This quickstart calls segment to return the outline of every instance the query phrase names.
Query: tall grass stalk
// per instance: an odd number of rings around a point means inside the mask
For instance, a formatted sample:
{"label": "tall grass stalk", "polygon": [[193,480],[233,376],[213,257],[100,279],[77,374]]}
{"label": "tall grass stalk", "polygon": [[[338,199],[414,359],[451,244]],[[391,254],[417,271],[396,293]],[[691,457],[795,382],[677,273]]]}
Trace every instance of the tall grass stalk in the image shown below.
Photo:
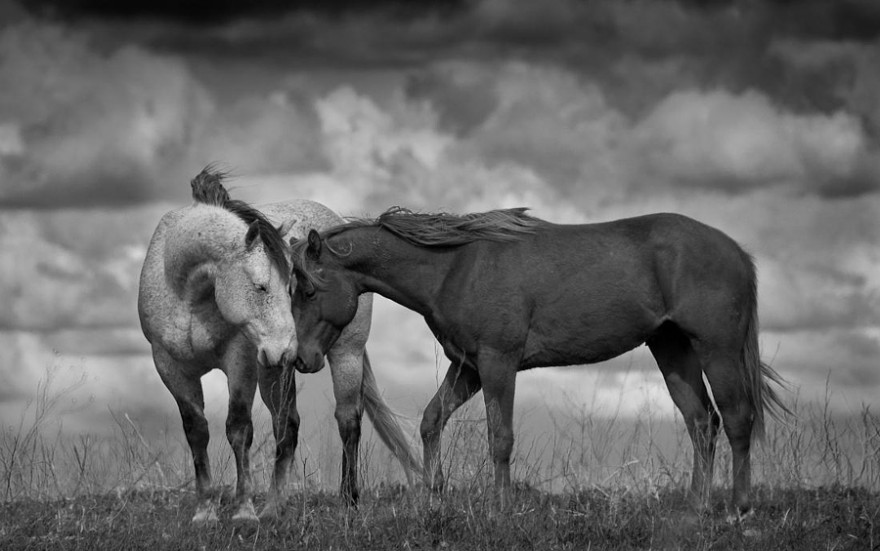
{"label": "tall grass stalk", "polygon": [[[124,412],[107,410],[116,427],[110,435],[65,433],[62,418],[66,401],[82,383],[55,390],[50,371],[15,424],[3,426],[0,435],[0,480],[3,502],[151,489],[178,489],[191,485],[193,476],[190,452],[176,423],[160,436],[148,437],[140,431],[137,419]],[[660,420],[648,409],[632,419],[571,405],[545,411],[552,429],[529,435],[523,427],[524,412],[518,412],[513,472],[517,484],[552,493],[602,489],[655,495],[663,489],[686,487],[690,474],[692,449],[682,419]],[[811,488],[834,485],[880,491],[880,417],[865,405],[856,415],[833,416],[828,393],[823,403],[793,402],[796,415],[783,424],[770,421],[764,444],[754,447],[753,470],[755,483],[772,489]],[[441,461],[451,488],[488,488],[492,479],[482,401],[474,400],[455,414],[444,432]],[[311,420],[312,432],[301,435],[297,466],[290,478],[293,491],[335,491],[339,483],[341,445],[332,415],[323,420]],[[402,486],[405,474],[365,423],[361,454],[361,480],[364,493]],[[275,445],[267,416],[256,415],[252,466],[257,489],[264,492],[271,484]],[[217,483],[233,485],[235,470],[229,446],[222,435],[214,435],[209,448]],[[719,437],[715,485],[728,487],[730,483],[730,452],[723,434]],[[540,406],[529,406],[528,417],[538,416]]]}

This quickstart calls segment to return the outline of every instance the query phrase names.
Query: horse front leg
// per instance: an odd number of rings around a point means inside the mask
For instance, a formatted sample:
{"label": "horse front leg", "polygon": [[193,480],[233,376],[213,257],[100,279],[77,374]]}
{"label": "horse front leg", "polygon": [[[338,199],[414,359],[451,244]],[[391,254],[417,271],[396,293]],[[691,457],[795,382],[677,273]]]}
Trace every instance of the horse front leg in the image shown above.
{"label": "horse front leg", "polygon": [[442,432],[452,414],[456,410],[481,389],[481,381],[477,371],[470,366],[453,362],[450,366],[441,385],[429,403],[424,412],[420,428],[420,432],[423,443],[424,463],[424,476],[427,487],[436,492],[442,491],[445,483],[440,460],[440,445]]}
{"label": "horse front leg", "polygon": [[259,514],[260,518],[278,518],[283,504],[290,467],[298,441],[300,421],[296,406],[295,370],[274,367],[260,367],[259,385],[261,396],[271,414],[273,431],[276,443],[275,461],[272,484],[266,504]]}
{"label": "horse front leg", "polygon": [[[229,400],[226,427],[227,438],[234,454],[237,474],[236,495],[237,509],[233,517],[233,521],[258,521],[252,499],[252,484],[249,457],[250,450],[253,440],[253,426],[251,416],[251,411],[257,384],[257,370],[253,361],[247,362],[240,357],[238,361],[226,361],[224,367],[227,377]],[[246,358],[252,358],[253,354],[247,354]]]}
{"label": "horse front leg", "polygon": [[510,460],[514,443],[513,426],[513,411],[516,375],[516,365],[494,354],[485,353],[480,355],[479,372],[482,382],[487,417],[488,441],[494,467],[495,489],[501,508],[506,508],[510,503],[511,480],[510,473]]}

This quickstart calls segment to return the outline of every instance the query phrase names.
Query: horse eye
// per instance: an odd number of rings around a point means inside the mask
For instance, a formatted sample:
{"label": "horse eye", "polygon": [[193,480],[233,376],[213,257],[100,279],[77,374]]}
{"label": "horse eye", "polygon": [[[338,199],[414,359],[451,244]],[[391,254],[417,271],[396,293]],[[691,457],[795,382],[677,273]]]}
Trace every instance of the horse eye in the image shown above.
{"label": "horse eye", "polygon": [[264,293],[268,292],[268,288],[267,285],[263,284],[255,284],[257,291]]}

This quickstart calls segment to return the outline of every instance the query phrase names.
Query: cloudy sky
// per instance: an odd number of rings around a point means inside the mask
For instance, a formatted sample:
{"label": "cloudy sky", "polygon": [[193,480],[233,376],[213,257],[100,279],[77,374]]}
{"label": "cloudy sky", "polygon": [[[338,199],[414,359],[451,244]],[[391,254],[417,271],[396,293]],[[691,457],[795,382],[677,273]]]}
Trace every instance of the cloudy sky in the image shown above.
{"label": "cloudy sky", "polygon": [[[67,0],[0,1],[0,411],[12,423],[49,368],[62,383],[83,379],[67,426],[98,428],[110,421],[107,408],[127,411],[144,423],[161,418],[176,427],[176,410],[153,367],[136,315],[137,279],[150,235],[163,212],[189,202],[189,179],[211,161],[234,171],[233,195],[258,204],[298,197],[319,200],[344,215],[374,215],[391,205],[464,212],[528,205],[536,215],[557,222],[592,222],[658,211],[683,212],[734,236],[758,260],[763,356],[794,385],[802,401],[829,395],[836,411],[880,406],[880,7],[873,0],[630,0],[471,0],[406,3],[295,2],[277,0],[192,2]],[[520,376],[519,404],[594,404],[595,411],[673,413],[660,376],[646,348],[592,368],[538,370]],[[396,408],[415,418],[433,392],[447,366],[420,319],[390,302],[378,302],[370,348],[384,394]],[[327,373],[301,379],[303,417],[327,416]],[[221,377],[209,377],[209,411],[225,412]]]}

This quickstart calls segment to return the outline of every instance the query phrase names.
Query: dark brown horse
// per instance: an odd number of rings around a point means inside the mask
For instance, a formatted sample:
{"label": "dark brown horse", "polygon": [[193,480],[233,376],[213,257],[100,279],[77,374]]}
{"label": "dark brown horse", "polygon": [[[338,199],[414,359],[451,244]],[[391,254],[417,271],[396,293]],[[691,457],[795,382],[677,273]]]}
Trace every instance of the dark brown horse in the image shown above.
{"label": "dark brown horse", "polygon": [[[776,373],[759,359],[755,269],[751,257],[724,233],[682,215],[656,214],[599,224],[557,225],[531,217],[522,208],[462,216],[417,214],[395,207],[374,220],[359,220],[318,233],[313,231],[294,247],[293,257],[297,288],[292,305],[299,341],[297,369],[310,373],[323,368],[323,355],[355,313],[359,294],[374,291],[422,315],[452,362],[442,384],[427,407],[421,424],[426,482],[435,489],[443,487],[439,445],[441,431],[452,413],[480,389],[484,392],[490,448],[495,468],[495,485],[504,503],[510,484],[510,457],[513,443],[512,420],[516,372],[535,367],[586,364],[607,360],[646,343],[657,361],[675,404],[681,410],[694,446],[694,461],[691,489],[695,506],[705,509],[712,479],[716,437],[721,419],[733,451],[733,503],[741,513],[749,510],[751,440],[764,432],[765,409],[776,415],[785,408],[767,380],[780,381]],[[718,411],[713,406],[702,375],[709,381]]]}

